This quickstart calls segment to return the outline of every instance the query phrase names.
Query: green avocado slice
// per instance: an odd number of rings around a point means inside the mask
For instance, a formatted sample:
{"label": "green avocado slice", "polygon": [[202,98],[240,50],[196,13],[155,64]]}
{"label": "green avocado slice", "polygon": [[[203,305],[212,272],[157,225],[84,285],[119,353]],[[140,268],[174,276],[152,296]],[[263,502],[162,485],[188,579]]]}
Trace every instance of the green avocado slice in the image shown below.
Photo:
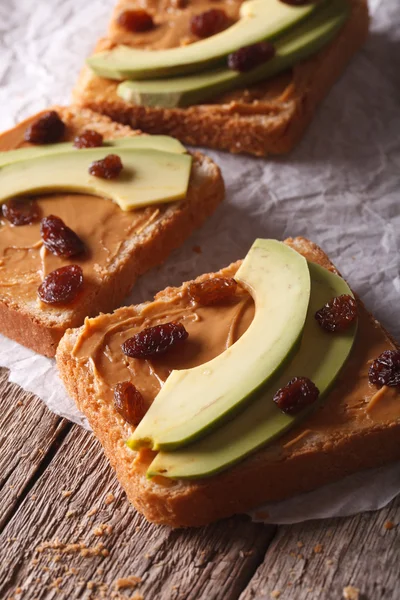
{"label": "green avocado slice", "polygon": [[272,400],[275,392],[295,376],[305,376],[311,379],[319,389],[320,395],[318,402],[327,394],[349,355],[356,335],[356,323],[345,333],[337,334],[327,333],[319,326],[314,317],[316,311],[333,297],[343,294],[353,294],[344,279],[313,263],[309,263],[311,278],[311,292],[310,303],[301,346],[298,353],[280,376],[260,392],[256,398],[235,418],[201,440],[185,448],[172,452],[161,452],[155,457],[146,474],[150,477],[158,475],[175,479],[208,477],[226,469],[280,436],[306,416],[316,405],[296,416],[289,416],[282,413]]}
{"label": "green avocado slice", "polygon": [[211,71],[205,71],[197,74],[173,78],[166,80],[125,81],[118,86],[117,94],[127,102],[145,106],[166,108],[183,107],[202,102],[207,100],[218,94],[265,80],[288,68],[317,52],[336,36],[349,14],[349,3],[345,0],[331,0],[308,18],[305,22],[275,41],[276,54],[271,60],[249,71],[242,73],[226,68],[221,68]]}
{"label": "green avocado slice", "polygon": [[223,31],[210,37],[185,46],[160,50],[143,50],[121,45],[109,50],[95,54],[87,59],[87,63],[96,74],[102,77],[119,80],[128,79],[143,79],[169,76],[178,74],[191,73],[207,68],[219,62],[230,53],[242,47],[267,39],[272,39],[310,14],[316,9],[316,3],[310,3],[304,6],[291,6],[279,0],[250,0],[243,3],[240,10],[240,18],[234,25]]}
{"label": "green avocado slice", "polygon": [[130,210],[157,203],[171,202],[185,198],[187,191],[191,169],[192,157],[187,154],[178,154],[151,149],[114,148],[112,152],[121,158],[123,169],[117,178],[109,180],[89,175],[88,169],[92,162],[103,158],[110,153],[105,147],[94,149],[41,156],[0,167],[0,203],[13,197],[43,193],[68,192],[85,193],[111,199],[119,205],[122,210]]}
{"label": "green avocado slice", "polygon": [[147,446],[154,450],[178,448],[205,434],[242,405],[281,368],[298,343],[303,330],[310,296],[310,277],[306,260],[299,254],[280,241],[259,239],[255,241],[234,278],[254,296],[256,308],[255,316],[247,331],[239,340],[217,357],[197,367],[172,372],[147,413],[128,442],[131,448]]}
{"label": "green avocado slice", "polygon": [[[128,137],[110,140],[104,140],[102,148],[135,148],[152,149],[175,153],[186,153],[187,149],[176,139],[170,136],[158,135],[141,135],[134,137]],[[0,167],[9,164],[41,156],[52,155],[58,153],[64,153],[68,151],[75,152],[86,152],[86,149],[76,149],[72,142],[66,142],[57,144],[39,145],[32,147],[26,147],[8,151],[0,152]]]}

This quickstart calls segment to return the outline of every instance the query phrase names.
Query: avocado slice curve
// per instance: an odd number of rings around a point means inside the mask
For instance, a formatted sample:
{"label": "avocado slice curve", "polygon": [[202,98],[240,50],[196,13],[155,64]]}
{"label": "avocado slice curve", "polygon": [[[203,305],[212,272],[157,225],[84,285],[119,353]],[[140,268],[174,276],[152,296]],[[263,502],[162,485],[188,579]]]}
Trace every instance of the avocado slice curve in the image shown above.
{"label": "avocado slice curve", "polygon": [[249,71],[242,73],[225,67],[196,74],[162,80],[155,79],[135,81],[127,80],[119,84],[117,94],[127,102],[152,107],[174,108],[188,106],[205,101],[221,93],[263,81],[291,67],[298,62],[316,53],[335,37],[349,15],[349,3],[345,0],[332,0],[322,6],[306,20],[275,41],[276,54],[272,59]]}
{"label": "avocado slice curve", "polygon": [[[135,136],[116,139],[105,140],[100,148],[134,148],[153,149],[162,151],[182,154],[188,151],[177,139],[169,136],[159,135],[139,135]],[[19,149],[0,152],[0,167],[13,163],[42,156],[68,152],[85,152],[92,149],[77,149],[72,142],[61,142],[63,143],[32,146],[20,148]]]}
{"label": "avocado slice curve", "polygon": [[87,59],[87,63],[97,76],[119,80],[130,79],[147,79],[196,72],[214,65],[219,62],[230,53],[242,47],[267,39],[273,39],[288,28],[293,26],[311,13],[316,9],[316,3],[310,3],[303,6],[292,6],[278,0],[249,0],[241,5],[239,20],[230,27],[217,34],[185,46],[159,50],[141,50],[124,45],[120,45],[110,50],[97,53]]}
{"label": "avocado slice curve", "polygon": [[218,356],[206,363],[190,369],[172,371],[153,403],[127,443],[132,449],[146,446],[156,450],[172,449],[185,445],[202,436],[228,418],[241,406],[250,400],[257,390],[273,377],[284,365],[298,344],[304,327],[310,295],[310,275],[306,260],[298,253],[285,244],[275,240],[258,239],[253,244],[234,278],[254,297],[256,308],[255,317],[247,330],[240,339]]}
{"label": "avocado slice curve", "polygon": [[[291,362],[280,375],[260,391],[256,398],[234,419],[216,430],[201,440],[184,448],[171,452],[160,452],[151,463],[147,473],[149,477],[160,475],[174,479],[199,478],[211,476],[228,468],[255,451],[273,441],[301,421],[310,411],[314,409],[330,390],[350,353],[356,336],[357,323],[344,333],[327,333],[319,326],[314,316],[316,311],[333,297],[343,294],[353,295],[348,285],[342,278],[314,263],[309,263],[311,278],[311,290],[310,303],[301,346],[298,352]],[[320,396],[316,404],[295,416],[290,416],[281,412],[272,399],[277,390],[288,383],[295,376],[305,376],[310,378],[320,390]]]}
{"label": "avocado slice curve", "polygon": [[118,204],[122,210],[130,210],[157,203],[171,202],[185,198],[187,191],[191,169],[192,157],[188,154],[178,154],[151,149],[113,148],[112,152],[121,158],[123,169],[117,178],[109,180],[91,176],[88,171],[90,164],[94,161],[105,158],[111,152],[106,148],[102,147],[89,150],[46,155],[6,165],[0,168],[0,204],[10,198],[34,194],[62,192],[83,193],[107,198]]}

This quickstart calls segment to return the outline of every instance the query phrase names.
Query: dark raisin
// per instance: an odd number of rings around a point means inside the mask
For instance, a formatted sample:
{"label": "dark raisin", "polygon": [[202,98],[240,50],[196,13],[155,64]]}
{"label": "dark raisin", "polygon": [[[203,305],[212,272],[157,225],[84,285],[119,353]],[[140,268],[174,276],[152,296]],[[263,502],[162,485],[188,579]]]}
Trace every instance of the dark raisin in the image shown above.
{"label": "dark raisin", "polygon": [[93,130],[84,130],[79,136],[75,137],[74,142],[74,146],[79,149],[92,148],[102,146],[103,142],[103,136],[99,133]]}
{"label": "dark raisin", "polygon": [[36,201],[26,198],[14,198],[16,199],[11,199],[2,204],[2,216],[6,219],[14,226],[21,226],[30,224],[36,221],[40,216],[40,209]]}
{"label": "dark raisin", "polygon": [[40,233],[45,246],[49,251],[58,256],[66,257],[66,258],[83,253],[85,249],[84,243],[72,229],[65,225],[62,219],[54,215],[50,215],[41,219]]}
{"label": "dark raisin", "polygon": [[151,30],[154,26],[154,22],[152,16],[146,11],[142,9],[138,9],[136,10],[127,10],[121,13],[120,14],[117,20],[118,24],[122,27],[132,32],[145,32]]}
{"label": "dark raisin", "polygon": [[122,345],[122,349],[124,353],[131,358],[145,358],[165,353],[166,351],[187,339],[188,333],[181,323],[173,322],[167,323],[147,328],[141,331],[125,341]]}
{"label": "dark raisin", "polygon": [[83,273],[81,267],[77,265],[68,265],[53,271],[47,275],[38,289],[38,295],[43,302],[49,304],[67,304],[72,302],[78,294],[83,284]]}
{"label": "dark raisin", "polygon": [[89,170],[89,174],[96,177],[106,179],[113,179],[118,177],[123,167],[122,161],[118,155],[111,154],[102,159],[95,161],[90,165]]}
{"label": "dark raisin", "polygon": [[237,286],[236,281],[232,278],[215,277],[201,282],[194,282],[188,285],[188,293],[193,300],[199,304],[204,305],[210,305],[225,302],[235,295]]}
{"label": "dark raisin", "polygon": [[65,125],[56,111],[48,111],[41,116],[35,121],[29,125],[25,132],[25,141],[35,144],[45,144],[56,143],[63,137],[65,130]]}
{"label": "dark raisin", "polygon": [[357,304],[354,298],[349,295],[342,295],[334,298],[330,301],[322,308],[315,313],[315,318],[320,326],[326,331],[339,333],[347,330],[357,318]]}
{"label": "dark raisin", "polygon": [[127,381],[116,384],[114,390],[114,405],[118,413],[130,424],[136,426],[140,423],[146,412],[146,408],[142,394],[137,389],[131,382]]}
{"label": "dark raisin", "polygon": [[195,35],[202,38],[209,37],[220,32],[228,26],[229,20],[225,11],[221,9],[211,9],[193,16],[190,22],[191,32]]}
{"label": "dark raisin", "polygon": [[284,413],[290,415],[296,415],[308,406],[314,403],[319,398],[319,390],[309,378],[305,377],[294,377],[287,385],[277,391],[273,398],[273,400]]}
{"label": "dark raisin", "polygon": [[269,42],[260,42],[255,44],[240,48],[236,51],[228,55],[228,67],[233,70],[244,72],[248,71],[273,58],[275,54],[275,47]]}
{"label": "dark raisin", "polygon": [[289,5],[295,6],[299,6],[316,3],[319,0],[279,0],[282,2]]}
{"label": "dark raisin", "polygon": [[379,357],[374,360],[369,369],[369,381],[373,384],[380,386],[384,385],[393,387],[400,386],[400,350],[386,350]]}

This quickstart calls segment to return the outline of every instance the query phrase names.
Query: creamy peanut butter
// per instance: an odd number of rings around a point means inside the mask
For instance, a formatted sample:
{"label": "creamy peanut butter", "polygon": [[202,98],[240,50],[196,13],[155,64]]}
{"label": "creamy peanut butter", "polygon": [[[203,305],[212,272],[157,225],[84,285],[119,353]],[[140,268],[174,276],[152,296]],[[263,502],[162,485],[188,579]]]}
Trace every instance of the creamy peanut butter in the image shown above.
{"label": "creamy peanut butter", "polygon": [[[40,234],[40,222],[17,227],[12,226],[5,218],[0,221],[0,297],[9,302],[16,303],[20,301],[24,303],[36,302],[45,310],[52,311],[51,307],[41,304],[37,297],[37,289],[43,279],[49,272],[68,264],[79,264],[82,268],[87,286],[98,286],[105,279],[125,240],[138,233],[158,217],[160,210],[154,207],[131,212],[124,212],[112,201],[93,196],[77,194],[55,194],[37,197],[42,217],[52,214],[61,218],[85,242],[86,250],[84,254],[66,259],[53,255],[44,247]],[[29,145],[24,142],[24,135],[28,120],[0,137],[0,152]]]}
{"label": "creamy peanut butter", "polygon": [[[239,290],[234,300],[224,305],[199,306],[190,301],[185,285],[180,291],[137,308],[127,307],[120,309],[113,315],[101,315],[93,319],[87,319],[76,341],[73,353],[78,360],[91,362],[99,395],[106,402],[113,402],[113,388],[117,382],[131,380],[140,391],[149,405],[172,370],[190,368],[210,360],[222,352],[239,338],[249,326],[254,316],[254,303],[245,290]],[[323,404],[301,424],[283,436],[273,446],[283,452],[291,452],[293,448],[305,443],[313,436],[318,435],[333,439],[338,428],[344,434],[379,424],[383,424],[400,418],[400,391],[394,388],[385,388],[380,391],[378,400],[372,400],[377,394],[377,388],[368,382],[369,362],[385,350],[395,347],[382,330],[368,316],[364,308],[360,307],[358,332],[352,353],[333,389]],[[189,333],[189,338],[179,347],[156,359],[149,360],[129,359],[122,353],[121,345],[125,340],[144,328],[172,320],[182,322]],[[232,266],[223,271],[225,276],[233,276],[237,267]]]}

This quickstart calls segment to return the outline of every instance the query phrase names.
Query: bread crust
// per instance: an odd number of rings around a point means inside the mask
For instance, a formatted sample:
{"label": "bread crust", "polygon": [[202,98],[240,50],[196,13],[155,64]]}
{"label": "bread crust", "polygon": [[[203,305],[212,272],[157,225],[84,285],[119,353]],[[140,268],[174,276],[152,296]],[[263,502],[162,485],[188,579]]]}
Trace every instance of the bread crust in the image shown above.
{"label": "bread crust", "polygon": [[[239,101],[230,98],[230,94],[225,94],[217,102],[176,109],[150,108],[124,102],[116,93],[116,82],[94,76],[87,66],[83,69],[74,92],[74,99],[78,104],[107,115],[113,119],[151,133],[164,133],[176,137],[186,144],[226,150],[232,153],[247,153],[259,156],[288,153],[299,141],[312,119],[319,104],[339,77],[353,55],[365,41],[368,32],[369,20],[367,0],[348,0],[352,10],[351,15],[334,41],[316,55],[298,64],[293,68],[291,77],[283,92],[271,100],[256,100],[245,101],[246,91]],[[248,96],[257,98],[264,95],[279,80],[279,76],[267,82],[250,87]],[[101,51],[107,44],[107,40],[101,40],[96,49]]]}
{"label": "bread crust", "polygon": [[[66,329],[80,326],[86,316],[93,316],[101,312],[109,312],[121,304],[132,288],[138,277],[164,261],[174,249],[178,248],[212,213],[224,197],[224,183],[219,169],[210,159],[199,153],[194,153],[191,179],[186,200],[163,208],[160,216],[143,231],[127,254],[119,256],[116,267],[107,275],[107,281],[100,287],[96,287],[87,294],[73,310],[64,310],[65,314],[56,320],[47,318],[46,313],[36,306],[27,306],[21,303],[0,298],[0,333],[45,356],[53,357],[59,341]],[[71,132],[78,133],[91,126],[109,138],[142,134],[112,121],[107,117],[94,113],[90,110],[74,107],[55,107]]]}
{"label": "bread crust", "polygon": [[[70,354],[79,331],[75,330],[66,333],[58,348],[57,363],[60,375],[68,391],[89,421],[132,504],[150,521],[175,527],[200,526],[237,513],[241,513],[269,501],[276,501],[310,490],[339,479],[361,469],[376,467],[400,457],[400,447],[398,443],[400,431],[400,418],[388,424],[372,424],[357,431],[348,432],[335,429],[329,439],[299,450],[295,449],[278,461],[269,447],[260,450],[226,471],[203,480],[181,482],[147,481],[142,463],[134,460],[135,456],[125,445],[124,440],[130,435],[123,420],[112,407],[96,396],[92,370],[88,364],[80,362]],[[286,239],[288,244],[309,259],[332,271],[337,272],[330,260],[318,246],[303,238]],[[197,281],[217,275],[231,276],[241,263],[237,263],[217,274],[202,275]],[[174,297],[181,288],[168,288],[159,294],[155,298]],[[370,315],[374,327],[382,328]]]}

